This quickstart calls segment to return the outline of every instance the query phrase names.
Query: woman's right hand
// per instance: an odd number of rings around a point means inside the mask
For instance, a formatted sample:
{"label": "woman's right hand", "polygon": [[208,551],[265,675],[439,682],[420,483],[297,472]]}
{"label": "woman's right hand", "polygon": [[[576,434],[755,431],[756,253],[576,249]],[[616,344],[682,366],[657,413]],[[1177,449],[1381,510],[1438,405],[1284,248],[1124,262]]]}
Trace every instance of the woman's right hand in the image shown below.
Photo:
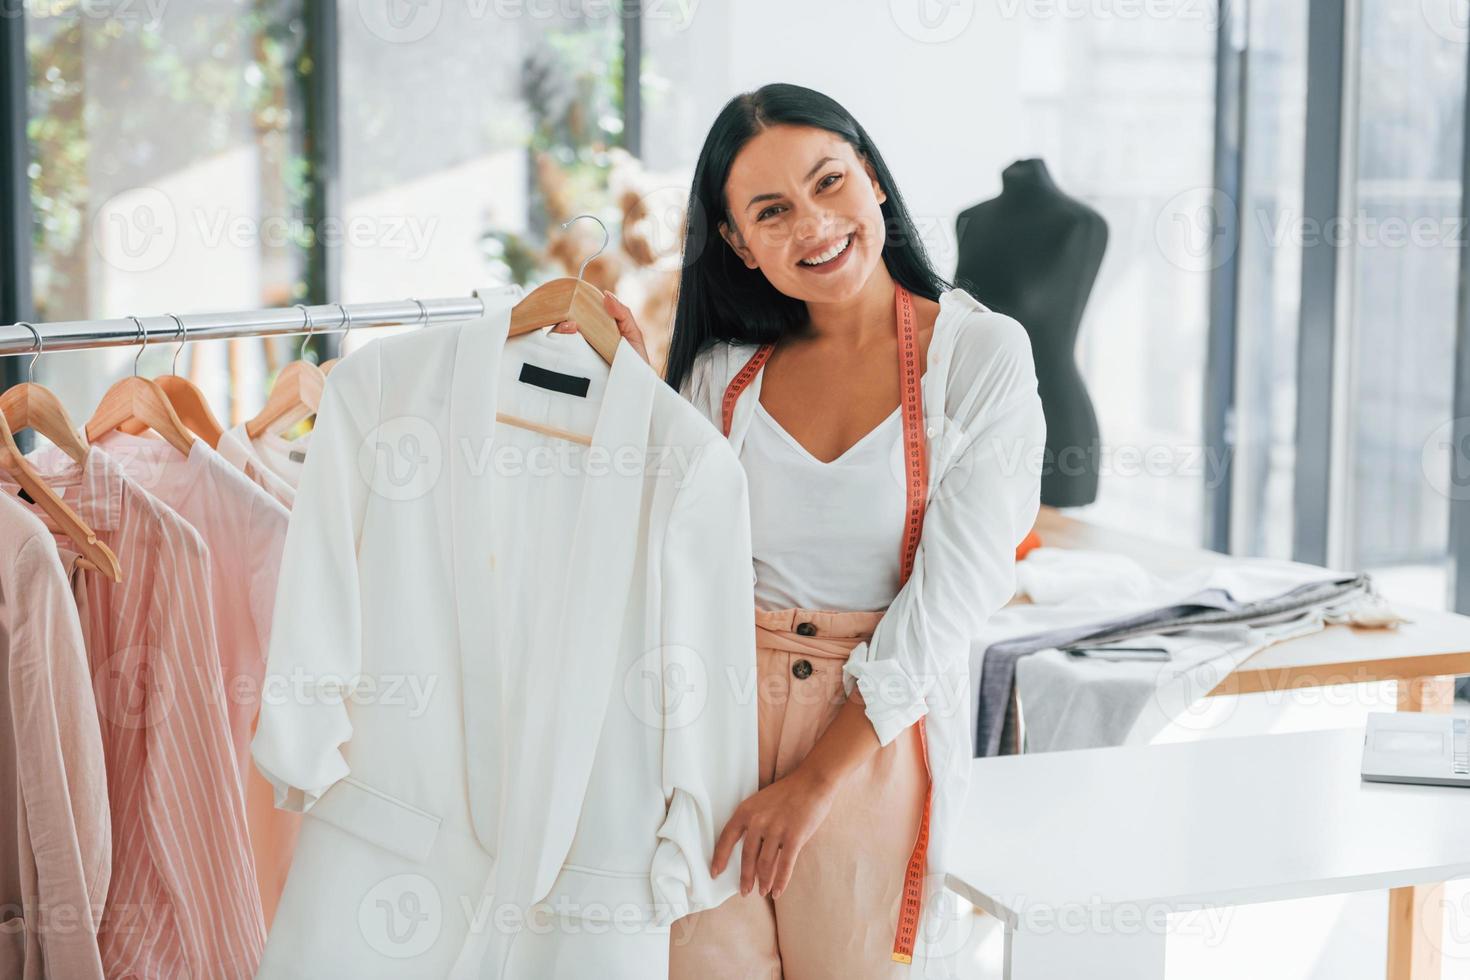
{"label": "woman's right hand", "polygon": [[[621,335],[647,363],[651,363],[642,334],[630,309],[619,300],[611,291],[603,293],[604,308],[616,324]],[[577,332],[579,328],[575,320],[560,321],[552,328],[552,332],[567,333]]]}

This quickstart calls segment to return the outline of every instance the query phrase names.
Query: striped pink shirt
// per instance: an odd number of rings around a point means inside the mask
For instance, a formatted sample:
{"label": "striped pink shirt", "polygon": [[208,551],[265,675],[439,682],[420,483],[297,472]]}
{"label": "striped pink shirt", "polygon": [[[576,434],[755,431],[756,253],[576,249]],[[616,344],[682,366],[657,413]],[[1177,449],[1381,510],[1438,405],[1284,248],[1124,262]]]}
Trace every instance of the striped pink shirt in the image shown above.
{"label": "striped pink shirt", "polygon": [[112,880],[99,937],[104,968],[108,978],[252,978],[266,936],[233,754],[211,612],[208,551],[197,532],[179,516],[129,480],[107,455],[93,446],[83,464],[43,472],[48,482],[118,556],[123,580],[115,584],[96,573],[87,573],[88,621],[83,624],[102,733],[112,825]]}

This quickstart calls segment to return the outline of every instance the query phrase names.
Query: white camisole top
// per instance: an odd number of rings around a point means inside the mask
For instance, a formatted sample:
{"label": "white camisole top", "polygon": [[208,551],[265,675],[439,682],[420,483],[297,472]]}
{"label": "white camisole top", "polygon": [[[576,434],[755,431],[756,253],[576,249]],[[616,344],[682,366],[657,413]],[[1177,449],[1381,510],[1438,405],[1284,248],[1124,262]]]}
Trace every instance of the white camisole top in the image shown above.
{"label": "white camisole top", "polygon": [[902,449],[902,420],[899,407],[834,461],[822,462],[810,453],[757,402],[755,414],[741,448],[740,459],[746,473],[749,491],[756,606],[761,609],[795,608],[846,611],[880,611],[889,605],[899,589],[900,555],[906,503]]}

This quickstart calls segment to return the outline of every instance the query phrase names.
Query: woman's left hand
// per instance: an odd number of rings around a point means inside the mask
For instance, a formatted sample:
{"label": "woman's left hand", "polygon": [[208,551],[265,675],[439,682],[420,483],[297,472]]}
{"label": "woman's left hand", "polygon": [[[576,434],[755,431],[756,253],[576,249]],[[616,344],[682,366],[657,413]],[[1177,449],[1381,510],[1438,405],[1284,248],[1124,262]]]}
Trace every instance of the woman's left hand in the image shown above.
{"label": "woman's left hand", "polygon": [[738,805],[715,845],[710,873],[717,876],[722,872],[736,843],[743,837],[740,890],[742,895],[748,895],[754,886],[762,894],[777,898],[787,886],[800,851],[824,820],[836,795],[836,783],[800,768],[773,782]]}

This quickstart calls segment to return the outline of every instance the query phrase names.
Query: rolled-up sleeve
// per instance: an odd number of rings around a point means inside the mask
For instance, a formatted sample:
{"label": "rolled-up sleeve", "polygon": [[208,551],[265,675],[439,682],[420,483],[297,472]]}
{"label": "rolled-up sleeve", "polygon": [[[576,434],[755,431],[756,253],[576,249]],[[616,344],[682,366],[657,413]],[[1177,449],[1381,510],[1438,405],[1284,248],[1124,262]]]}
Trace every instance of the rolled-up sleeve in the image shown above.
{"label": "rolled-up sleeve", "polygon": [[283,547],[258,724],[251,748],[257,768],[274,785],[276,807],[303,813],[350,769],[340,749],[353,735],[347,700],[361,667],[361,601],[357,551],[370,490],[359,456],[377,419],[379,385],[377,344],[342,360],[332,373],[323,393]]}
{"label": "rolled-up sleeve", "polygon": [[843,672],[848,695],[856,684],[881,745],[886,745],[935,706],[966,712],[968,691],[942,692],[937,687],[967,668],[971,641],[989,617],[1011,599],[1015,588],[1015,549],[1034,525],[1040,505],[1040,458],[1046,431],[1029,339],[1022,326],[1010,317],[989,313],[965,326],[971,334],[960,338],[948,382],[947,405],[957,406],[958,444],[930,497],[911,574],[883,615],[869,641],[854,646]]}
{"label": "rolled-up sleeve", "polygon": [[738,891],[739,854],[717,878],[710,875],[714,841],[739,804],[759,789],[756,703],[754,698],[755,642],[753,586],[747,573],[751,566],[748,495],[743,470],[726,444],[705,446],[689,482],[677,492],[662,548],[660,710],[663,721],[662,790],[667,807],[651,866],[651,881],[659,919],[665,922],[718,905]]}

